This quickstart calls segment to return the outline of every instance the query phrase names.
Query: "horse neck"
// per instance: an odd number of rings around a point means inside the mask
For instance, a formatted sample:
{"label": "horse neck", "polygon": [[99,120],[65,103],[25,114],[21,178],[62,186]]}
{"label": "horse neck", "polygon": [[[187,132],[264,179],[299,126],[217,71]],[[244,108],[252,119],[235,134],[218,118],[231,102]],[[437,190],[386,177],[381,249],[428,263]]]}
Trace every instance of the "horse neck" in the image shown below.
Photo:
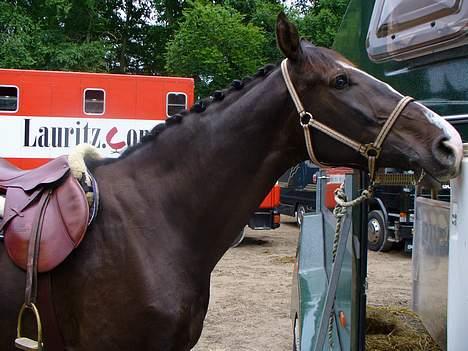
{"label": "horse neck", "polygon": [[212,103],[204,113],[187,115],[182,123],[168,128],[147,145],[113,165],[119,169],[112,170],[109,175],[121,174],[120,181],[127,177],[129,186],[123,187],[139,194],[143,206],[150,212],[138,220],[147,222],[142,226],[148,227],[154,222],[155,228],[172,231],[173,241],[184,247],[189,247],[192,255],[200,254],[211,270],[247,222],[250,215],[285,170],[304,157],[295,153],[290,124],[294,110],[280,73],[277,69],[264,79],[254,82],[243,91],[229,93],[222,102]]}

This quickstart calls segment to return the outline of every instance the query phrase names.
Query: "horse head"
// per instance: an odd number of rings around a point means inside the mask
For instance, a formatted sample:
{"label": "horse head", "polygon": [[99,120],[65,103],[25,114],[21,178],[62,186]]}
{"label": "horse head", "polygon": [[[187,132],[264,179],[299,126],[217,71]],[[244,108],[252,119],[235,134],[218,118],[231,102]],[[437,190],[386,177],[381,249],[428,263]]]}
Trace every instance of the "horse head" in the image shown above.
{"label": "horse head", "polygon": [[[307,122],[312,118],[331,132],[311,127],[307,132],[311,135],[311,156],[323,164],[332,166],[343,165],[363,169],[370,168],[370,164],[360,148],[374,143],[380,137],[382,144],[378,151],[377,162],[378,167],[395,167],[405,169],[421,170],[442,181],[457,176],[463,152],[461,138],[455,129],[445,120],[427,108],[411,99],[402,100],[404,96],[385,83],[360,70],[338,53],[328,49],[318,47],[299,37],[296,27],[288,21],[284,14],[279,14],[277,22],[277,39],[279,47],[287,58],[287,63],[283,61],[285,81],[290,79],[294,88],[288,89],[293,99],[295,89],[299,103],[295,103],[298,111],[294,113],[295,121],[290,123],[297,123],[298,113],[307,114]],[[386,123],[390,116],[396,114],[395,120],[390,123]],[[305,148],[302,144],[301,149],[305,152]],[[380,135],[384,128],[384,135]],[[304,137],[298,138],[303,141]]]}

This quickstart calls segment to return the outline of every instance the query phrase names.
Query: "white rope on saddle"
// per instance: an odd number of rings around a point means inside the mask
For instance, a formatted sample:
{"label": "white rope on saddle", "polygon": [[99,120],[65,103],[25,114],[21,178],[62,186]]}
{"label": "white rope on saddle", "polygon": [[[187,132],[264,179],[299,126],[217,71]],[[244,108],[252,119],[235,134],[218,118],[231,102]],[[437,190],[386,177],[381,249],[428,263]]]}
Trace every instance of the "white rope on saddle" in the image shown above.
{"label": "white rope on saddle", "polygon": [[75,147],[68,156],[68,160],[71,172],[74,178],[78,180],[82,180],[83,178],[88,186],[91,186],[92,182],[91,177],[88,172],[84,159],[98,160],[102,158],[102,157],[97,148],[89,144],[81,144]]}

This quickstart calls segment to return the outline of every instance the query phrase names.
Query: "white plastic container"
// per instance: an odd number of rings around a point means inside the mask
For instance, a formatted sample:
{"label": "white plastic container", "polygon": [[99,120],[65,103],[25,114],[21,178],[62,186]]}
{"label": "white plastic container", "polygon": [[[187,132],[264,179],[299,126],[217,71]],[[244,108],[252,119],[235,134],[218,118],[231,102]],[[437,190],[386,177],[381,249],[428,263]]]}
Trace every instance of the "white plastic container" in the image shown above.
{"label": "white plastic container", "polygon": [[447,316],[447,351],[463,351],[468,350],[468,345],[467,341],[468,333],[468,144],[464,144],[464,157],[460,176],[451,181],[451,199],[450,222],[449,253],[448,299]]}

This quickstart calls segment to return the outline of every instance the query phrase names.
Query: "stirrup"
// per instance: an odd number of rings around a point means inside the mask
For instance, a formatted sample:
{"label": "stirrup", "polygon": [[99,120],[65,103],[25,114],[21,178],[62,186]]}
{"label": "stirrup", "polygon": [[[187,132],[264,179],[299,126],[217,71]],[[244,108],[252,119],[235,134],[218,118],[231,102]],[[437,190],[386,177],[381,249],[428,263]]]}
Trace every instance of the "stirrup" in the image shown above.
{"label": "stirrup", "polygon": [[[15,340],[15,347],[21,350],[26,351],[43,351],[42,330],[42,326],[40,317],[39,312],[37,308],[34,303],[27,304],[25,302],[21,307],[18,318],[17,331],[17,337]],[[37,326],[37,341],[21,336],[22,322],[23,313],[27,309],[31,310],[35,317]]]}

